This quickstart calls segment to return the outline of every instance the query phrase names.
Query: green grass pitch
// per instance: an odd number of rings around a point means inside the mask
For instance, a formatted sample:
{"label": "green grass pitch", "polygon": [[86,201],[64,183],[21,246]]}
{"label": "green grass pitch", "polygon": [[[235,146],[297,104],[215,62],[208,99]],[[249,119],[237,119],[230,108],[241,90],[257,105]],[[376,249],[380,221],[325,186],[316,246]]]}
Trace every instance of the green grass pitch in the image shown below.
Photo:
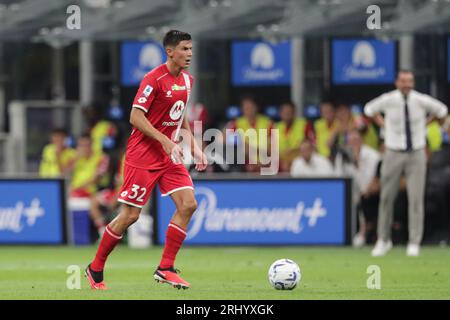
{"label": "green grass pitch", "polygon": [[[105,270],[105,280],[110,290],[103,292],[90,290],[85,276],[81,276],[81,289],[67,289],[66,283],[71,274],[66,273],[68,266],[77,265],[83,269],[95,254],[96,246],[80,247],[0,246],[0,299],[155,299],[226,300],[237,299],[241,300],[310,299],[450,299],[450,252],[449,248],[431,247],[423,247],[420,258],[409,258],[405,256],[405,247],[395,247],[387,256],[380,258],[370,258],[370,248],[357,249],[334,247],[183,247],[177,259],[177,267],[182,270],[182,276],[191,282],[192,287],[187,290],[177,290],[166,284],[157,284],[151,276],[159,260],[162,248],[158,246],[147,249],[131,249],[122,244],[111,255]],[[281,258],[291,258],[299,264],[302,272],[302,279],[298,287],[291,291],[277,291],[270,286],[267,279],[267,272],[271,262]],[[371,275],[366,272],[369,265],[378,265],[381,271],[381,289],[367,289],[367,280]]]}

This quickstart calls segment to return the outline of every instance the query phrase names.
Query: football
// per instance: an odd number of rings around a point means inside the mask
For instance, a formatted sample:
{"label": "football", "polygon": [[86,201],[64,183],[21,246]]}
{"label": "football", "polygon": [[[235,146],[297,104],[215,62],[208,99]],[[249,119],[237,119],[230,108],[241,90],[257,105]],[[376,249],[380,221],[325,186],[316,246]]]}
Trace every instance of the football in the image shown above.
{"label": "football", "polygon": [[268,274],[269,281],[272,286],[273,287],[278,290],[291,290],[295,288],[301,279],[301,273],[299,265],[293,261],[289,259],[279,259],[272,264],[269,269]]}

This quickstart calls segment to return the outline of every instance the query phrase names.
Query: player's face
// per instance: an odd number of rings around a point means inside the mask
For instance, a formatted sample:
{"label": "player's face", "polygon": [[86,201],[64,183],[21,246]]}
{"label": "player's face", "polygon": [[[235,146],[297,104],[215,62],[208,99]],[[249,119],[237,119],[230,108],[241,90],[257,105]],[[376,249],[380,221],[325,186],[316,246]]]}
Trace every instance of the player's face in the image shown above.
{"label": "player's face", "polygon": [[398,75],[397,79],[395,84],[397,89],[399,90],[405,95],[409,94],[409,92],[413,89],[414,89],[415,84],[414,75],[410,72],[400,72]]}
{"label": "player's face", "polygon": [[185,69],[189,67],[192,57],[192,41],[190,40],[184,40],[179,42],[177,46],[174,48],[168,48],[167,53],[169,57],[173,60],[173,62],[181,68]]}

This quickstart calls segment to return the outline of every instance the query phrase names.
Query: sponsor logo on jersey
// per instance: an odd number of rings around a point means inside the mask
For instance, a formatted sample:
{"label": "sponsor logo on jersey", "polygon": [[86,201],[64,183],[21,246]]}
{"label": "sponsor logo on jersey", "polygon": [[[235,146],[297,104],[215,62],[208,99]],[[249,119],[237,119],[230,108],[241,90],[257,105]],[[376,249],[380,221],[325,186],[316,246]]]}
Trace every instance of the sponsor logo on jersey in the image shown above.
{"label": "sponsor logo on jersey", "polygon": [[172,93],[170,90],[166,92],[166,97],[172,97]]}
{"label": "sponsor logo on jersey", "polygon": [[175,84],[171,87],[172,91],[179,91],[186,90],[186,86],[179,86]]}
{"label": "sponsor logo on jersey", "polygon": [[144,96],[147,97],[150,95],[153,90],[153,89],[154,88],[149,85],[147,85],[144,90],[143,93]]}
{"label": "sponsor logo on jersey", "polygon": [[138,100],[139,103],[144,103],[148,100],[144,97],[140,97]]}
{"label": "sponsor logo on jersey", "polygon": [[179,122],[180,121],[173,121],[167,122],[169,121],[164,121],[162,124],[162,125],[167,127],[174,126],[178,126]]}
{"label": "sponsor logo on jersey", "polygon": [[179,100],[175,102],[171,109],[169,114],[171,119],[175,121],[180,119],[181,115],[182,115],[185,105],[183,101],[181,100]]}

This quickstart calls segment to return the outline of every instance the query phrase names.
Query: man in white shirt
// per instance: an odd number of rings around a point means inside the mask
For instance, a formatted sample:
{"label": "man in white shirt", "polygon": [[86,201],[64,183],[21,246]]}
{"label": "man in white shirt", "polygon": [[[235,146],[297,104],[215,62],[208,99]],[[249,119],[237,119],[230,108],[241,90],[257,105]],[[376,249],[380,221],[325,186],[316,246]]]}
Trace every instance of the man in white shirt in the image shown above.
{"label": "man in white shirt", "polygon": [[[366,115],[373,118],[379,126],[384,128],[386,152],[381,171],[381,195],[379,207],[378,224],[377,229],[378,239],[371,256],[383,256],[392,248],[391,233],[391,228],[393,213],[393,205],[398,190],[399,180],[402,173],[406,176],[407,183],[409,234],[409,240],[407,250],[407,256],[418,256],[423,234],[424,208],[424,194],[426,170],[426,156],[425,152],[426,140],[426,124],[436,117],[443,122],[448,112],[447,108],[444,104],[429,96],[418,92],[414,90],[414,74],[410,71],[402,70],[398,73],[395,85],[397,89],[382,95],[367,103],[364,110]],[[428,114],[433,116],[427,119]]]}
{"label": "man in white shirt", "polygon": [[376,174],[377,168],[381,158],[379,152],[363,143],[363,139],[359,130],[357,129],[352,129],[348,134],[348,151],[351,162],[345,165],[345,173],[350,175],[353,179],[353,187],[352,191],[353,199],[353,205],[357,208],[358,215],[362,211],[363,216],[359,215],[360,219],[360,226],[359,231],[355,236],[352,243],[357,247],[361,246],[365,243],[366,235],[366,217],[371,216],[368,211],[372,212],[374,210],[369,206],[373,206],[374,202],[376,203],[370,189],[373,180]]}
{"label": "man in white shirt", "polygon": [[333,170],[332,164],[328,159],[314,151],[314,147],[311,141],[306,139],[300,144],[300,156],[294,159],[293,163],[292,163],[290,172],[293,177],[317,177],[330,176],[334,175]]}

